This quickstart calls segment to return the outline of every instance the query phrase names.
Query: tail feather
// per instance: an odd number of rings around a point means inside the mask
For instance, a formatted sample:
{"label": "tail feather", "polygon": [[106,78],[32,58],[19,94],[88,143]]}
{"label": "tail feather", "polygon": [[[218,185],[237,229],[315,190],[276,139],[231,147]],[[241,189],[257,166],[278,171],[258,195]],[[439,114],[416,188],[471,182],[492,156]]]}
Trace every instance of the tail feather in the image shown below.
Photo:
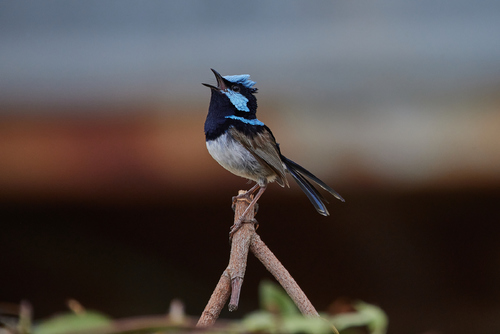
{"label": "tail feather", "polygon": [[306,176],[310,179],[316,183],[322,188],[331,194],[336,198],[343,202],[345,202],[344,198],[339,194],[332,188],[326,184],[321,180],[303,167],[291,160],[283,156],[281,156],[282,160],[289,169],[294,169],[305,176]]}
{"label": "tail feather", "polygon": [[309,199],[315,208],[320,214],[325,216],[329,216],[329,213],[324,203],[323,202],[324,198],[322,196],[312,184],[299,173],[299,172],[292,168],[288,170],[296,182]]}
{"label": "tail feather", "polygon": [[328,216],[329,214],[324,202],[329,203],[318,191],[306,178],[308,178],[317,184],[322,188],[327,191],[335,197],[343,202],[345,201],[336,191],[327,185],[322,181],[310,172],[298,164],[287,158],[281,155],[282,162],[286,165],[287,169],[302,190],[307,196],[315,208],[321,215]]}

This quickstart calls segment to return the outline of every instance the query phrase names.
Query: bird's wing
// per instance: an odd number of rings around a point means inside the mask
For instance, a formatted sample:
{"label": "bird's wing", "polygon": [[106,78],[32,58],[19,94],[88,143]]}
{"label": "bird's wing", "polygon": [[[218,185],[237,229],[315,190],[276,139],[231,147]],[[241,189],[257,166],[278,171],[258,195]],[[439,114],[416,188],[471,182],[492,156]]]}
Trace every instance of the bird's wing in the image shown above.
{"label": "bird's wing", "polygon": [[288,182],[286,178],[286,171],[281,160],[279,150],[275,141],[275,139],[271,132],[264,127],[262,131],[258,131],[249,136],[239,131],[234,127],[230,127],[228,131],[231,136],[242,144],[255,158],[275,172],[277,176],[276,182],[282,186],[288,186]]}

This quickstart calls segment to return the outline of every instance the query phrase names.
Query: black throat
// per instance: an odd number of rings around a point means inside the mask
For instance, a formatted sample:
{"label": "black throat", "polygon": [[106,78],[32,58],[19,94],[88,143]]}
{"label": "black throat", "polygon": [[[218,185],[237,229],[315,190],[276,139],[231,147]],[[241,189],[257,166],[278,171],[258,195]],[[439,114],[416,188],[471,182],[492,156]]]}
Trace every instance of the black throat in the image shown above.
{"label": "black throat", "polygon": [[229,116],[235,116],[244,118],[249,120],[256,119],[257,103],[256,97],[249,91],[251,90],[241,92],[248,100],[247,106],[250,111],[240,111],[233,105],[228,97],[219,91],[212,89],[211,94],[211,98],[207,117],[205,122],[204,129],[207,141],[215,139],[227,131],[230,126],[234,126],[239,129],[250,128],[254,128],[255,126],[236,120],[226,117]]}

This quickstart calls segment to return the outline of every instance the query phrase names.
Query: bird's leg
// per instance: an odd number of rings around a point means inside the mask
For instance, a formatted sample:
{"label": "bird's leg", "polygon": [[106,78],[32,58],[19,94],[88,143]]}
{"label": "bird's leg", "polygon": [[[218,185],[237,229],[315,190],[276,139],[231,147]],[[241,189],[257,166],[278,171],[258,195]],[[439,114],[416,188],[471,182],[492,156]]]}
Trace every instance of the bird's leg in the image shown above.
{"label": "bird's leg", "polygon": [[259,184],[257,182],[253,187],[244,193],[232,197],[232,206],[233,212],[235,209],[236,202],[238,199],[245,198],[246,198],[250,204],[250,195],[251,195],[259,188]]}
{"label": "bird's leg", "polygon": [[[253,210],[258,200],[267,188],[267,184],[265,184],[261,186],[258,192],[245,210],[244,212],[232,226],[230,230],[230,239],[232,239],[232,237],[236,231],[240,228],[243,223],[246,216],[250,210]],[[253,223],[254,223],[258,224],[256,220],[257,219],[251,219],[253,220],[248,222]],[[255,191],[256,187],[251,188],[247,193],[251,190]],[[241,195],[245,195],[247,194],[243,194]]]}
{"label": "bird's leg", "polygon": [[247,191],[244,195],[249,195],[247,196],[251,195],[260,187],[258,183],[256,183],[252,188]]}

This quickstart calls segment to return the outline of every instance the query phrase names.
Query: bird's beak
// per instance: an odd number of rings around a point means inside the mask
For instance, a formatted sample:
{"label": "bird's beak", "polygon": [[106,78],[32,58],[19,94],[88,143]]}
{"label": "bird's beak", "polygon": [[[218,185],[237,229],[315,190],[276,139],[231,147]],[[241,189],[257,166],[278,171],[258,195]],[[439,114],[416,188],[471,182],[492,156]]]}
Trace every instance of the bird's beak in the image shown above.
{"label": "bird's beak", "polygon": [[217,81],[217,87],[214,86],[209,84],[204,83],[202,84],[214,90],[223,90],[227,89],[227,87],[222,76],[215,70],[213,69],[211,69],[215,76]]}

